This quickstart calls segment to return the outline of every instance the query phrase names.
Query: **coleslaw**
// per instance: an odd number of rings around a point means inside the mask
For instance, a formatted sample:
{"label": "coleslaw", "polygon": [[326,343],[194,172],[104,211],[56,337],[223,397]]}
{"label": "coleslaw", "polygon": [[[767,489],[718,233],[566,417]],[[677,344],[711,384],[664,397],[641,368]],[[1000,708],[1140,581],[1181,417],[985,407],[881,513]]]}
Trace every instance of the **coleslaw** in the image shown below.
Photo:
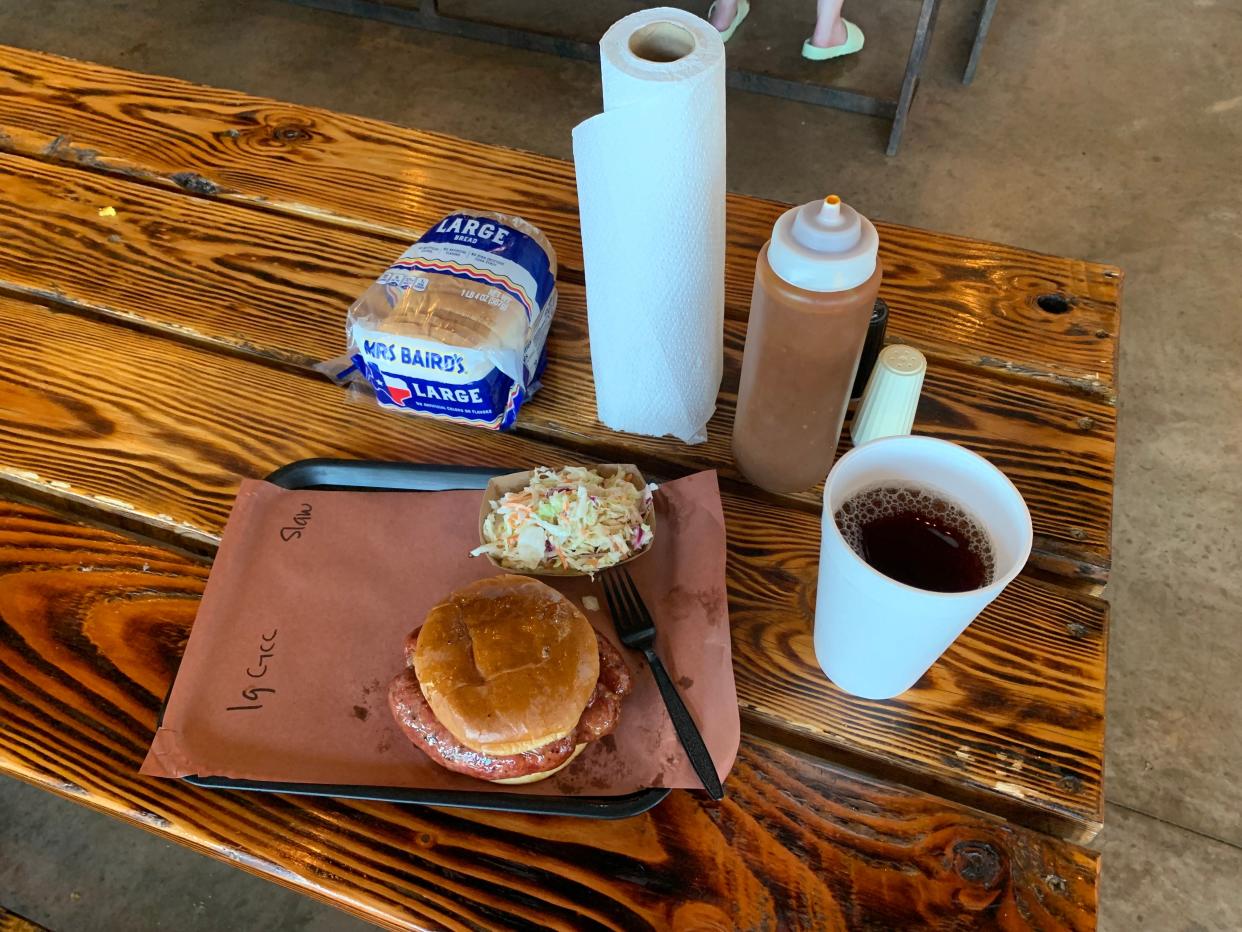
{"label": "coleslaw", "polygon": [[531,571],[546,570],[574,571],[593,575],[649,547],[655,534],[648,523],[655,486],[637,487],[621,470],[606,476],[588,467],[566,467],[557,471],[541,466],[533,470],[530,483],[520,491],[510,492],[490,503],[492,511],[483,524],[483,544],[471,551],[471,556],[489,555],[508,568]]}

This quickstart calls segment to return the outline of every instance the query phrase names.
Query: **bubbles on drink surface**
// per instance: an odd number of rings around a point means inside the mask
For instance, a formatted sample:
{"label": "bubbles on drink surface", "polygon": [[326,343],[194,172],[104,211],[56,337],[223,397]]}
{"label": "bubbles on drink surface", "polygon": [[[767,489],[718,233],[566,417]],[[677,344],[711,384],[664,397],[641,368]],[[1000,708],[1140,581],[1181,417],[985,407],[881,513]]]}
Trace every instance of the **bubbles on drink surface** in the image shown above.
{"label": "bubbles on drink surface", "polygon": [[844,502],[834,515],[837,526],[849,546],[870,565],[900,582],[934,591],[950,592],[965,591],[989,585],[994,577],[995,558],[991,541],[983,527],[963,508],[939,493],[914,486],[889,484],[862,491]]}

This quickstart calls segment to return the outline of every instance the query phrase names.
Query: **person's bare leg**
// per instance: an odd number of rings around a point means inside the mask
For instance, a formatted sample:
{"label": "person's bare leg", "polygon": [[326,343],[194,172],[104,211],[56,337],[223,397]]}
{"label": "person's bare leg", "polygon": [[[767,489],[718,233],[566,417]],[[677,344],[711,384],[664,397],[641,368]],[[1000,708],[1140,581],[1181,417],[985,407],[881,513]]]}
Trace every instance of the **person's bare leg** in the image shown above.
{"label": "person's bare leg", "polygon": [[717,30],[722,32],[726,30],[732,22],[737,11],[738,0],[716,0],[715,7],[710,21]]}
{"label": "person's bare leg", "polygon": [[[812,45],[824,48],[840,45],[846,41],[847,37],[845,26],[841,18],[841,10],[844,0],[817,0],[817,18],[816,25],[811,38]],[[720,5],[718,4],[716,13],[720,14]]]}

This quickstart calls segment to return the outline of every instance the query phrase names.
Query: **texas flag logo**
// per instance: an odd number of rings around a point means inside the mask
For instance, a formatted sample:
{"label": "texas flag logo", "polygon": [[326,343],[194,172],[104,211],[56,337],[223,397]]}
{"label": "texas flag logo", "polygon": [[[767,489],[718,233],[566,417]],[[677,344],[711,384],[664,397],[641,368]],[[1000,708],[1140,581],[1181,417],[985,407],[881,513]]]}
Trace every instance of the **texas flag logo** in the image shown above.
{"label": "texas flag logo", "polygon": [[407,407],[406,402],[412,395],[412,390],[407,386],[389,385],[384,374],[378,366],[363,359],[360,355],[356,355],[354,359],[360,370],[373,389],[377,398],[382,404],[400,407]]}

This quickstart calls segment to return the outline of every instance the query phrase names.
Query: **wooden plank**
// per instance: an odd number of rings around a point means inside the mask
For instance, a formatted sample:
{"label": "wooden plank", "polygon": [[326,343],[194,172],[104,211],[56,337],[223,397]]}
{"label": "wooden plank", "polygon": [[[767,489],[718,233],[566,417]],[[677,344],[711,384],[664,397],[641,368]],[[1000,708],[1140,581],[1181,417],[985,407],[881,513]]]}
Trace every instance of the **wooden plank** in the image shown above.
{"label": "wooden plank", "polygon": [[[568,279],[581,283],[582,266],[573,166],[558,160],[166,78],[143,75],[24,50],[0,47],[0,149],[136,178],[206,197],[226,199],[387,232],[408,242],[443,213],[464,204],[510,210],[540,225],[555,243]],[[1035,253],[1011,247],[880,223],[885,299],[891,304],[893,331],[956,360],[1063,383],[1112,401],[1121,277],[1116,268]],[[755,256],[785,204],[731,195],[728,205],[726,296],[728,314],[742,320],[748,308]],[[1039,296],[1062,295],[1071,309],[1053,315],[1038,307]]]}
{"label": "wooden plank", "polygon": [[[748,712],[814,741],[824,756],[847,751],[904,771],[906,780],[935,779],[984,808],[999,808],[1031,824],[1086,838],[1100,826],[1107,606],[1026,575],[1007,590],[916,689],[894,701],[870,702],[845,695],[828,683],[814,660],[810,636],[817,571],[818,521],[815,515],[726,492],[730,601],[739,701]],[[556,448],[507,435],[389,415],[368,406],[343,405],[335,387],[281,368],[267,367],[129,329],[0,297],[0,481],[144,519],[152,529],[190,536],[208,549],[223,526],[241,476],[261,476],[284,462],[310,456],[511,464],[520,468],[572,457]]]}
{"label": "wooden plank", "polygon": [[[165,331],[304,367],[342,352],[345,308],[400,251],[401,244],[355,231],[166,192],[132,182],[0,154],[0,180],[7,195],[0,205],[0,281],[24,292],[138,322]],[[987,456],[1013,479],[1031,506],[1041,561],[1055,571],[1065,567],[1103,582],[1109,565],[1115,408],[1095,395],[1050,382],[1022,378],[996,369],[961,363],[925,344],[931,362],[916,429],[964,444]],[[725,381],[707,443],[691,447],[673,441],[618,435],[596,421],[583,288],[563,282],[544,389],[523,411],[520,427],[532,436],[584,451],[598,460],[634,462],[660,475],[714,467],[737,480],[729,441],[745,333],[744,321],[727,322]],[[820,509],[820,490],[790,497],[811,510]],[[116,216],[99,216],[108,207]]]}
{"label": "wooden plank", "polygon": [[891,787],[747,738],[720,805],[678,790],[652,812],[619,823],[201,790],[179,782],[139,777],[137,771],[191,626],[208,569],[200,563],[93,528],[78,526],[33,507],[0,502],[0,771],[104,811],[390,927],[449,928],[767,928],[1094,929],[1099,855],[907,789]]}
{"label": "wooden plank", "polygon": [[0,932],[50,932],[44,927],[36,923],[0,906]]}

